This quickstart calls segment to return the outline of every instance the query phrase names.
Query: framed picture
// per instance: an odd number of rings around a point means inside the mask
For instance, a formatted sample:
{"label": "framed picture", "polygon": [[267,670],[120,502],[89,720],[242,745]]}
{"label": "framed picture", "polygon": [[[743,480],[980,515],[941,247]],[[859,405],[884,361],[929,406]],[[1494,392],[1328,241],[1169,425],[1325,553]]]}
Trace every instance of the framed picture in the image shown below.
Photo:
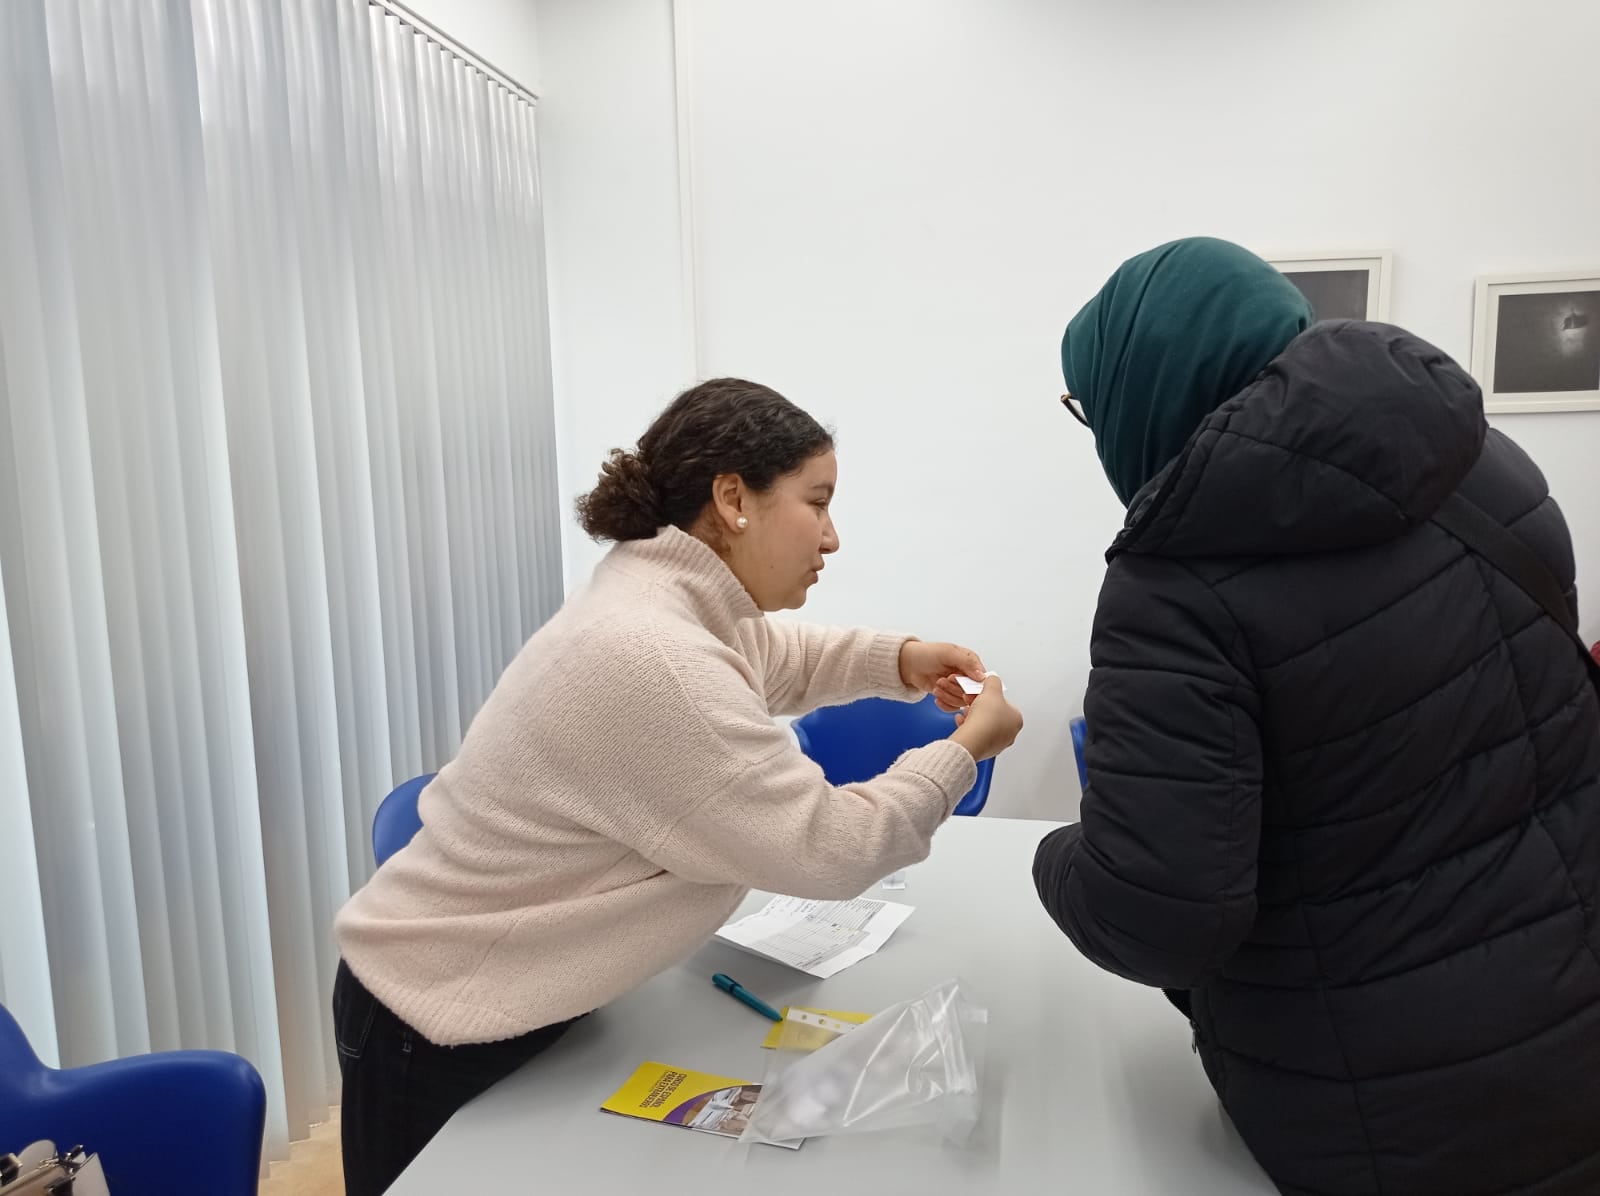
{"label": "framed picture", "polygon": [[1472,351],[1473,373],[1482,387],[1487,411],[1499,413],[1600,410],[1600,269],[1478,277]]}
{"label": "framed picture", "polygon": [[1391,256],[1387,251],[1361,254],[1294,253],[1273,255],[1268,258],[1311,302],[1317,320],[1344,319],[1387,321],[1389,310]]}

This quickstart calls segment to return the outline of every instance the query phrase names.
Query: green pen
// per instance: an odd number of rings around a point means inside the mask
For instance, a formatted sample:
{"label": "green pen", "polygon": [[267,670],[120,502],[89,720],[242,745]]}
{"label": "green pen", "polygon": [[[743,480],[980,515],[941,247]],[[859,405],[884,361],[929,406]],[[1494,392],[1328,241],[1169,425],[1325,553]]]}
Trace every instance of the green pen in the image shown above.
{"label": "green pen", "polygon": [[719,989],[774,1022],[784,1021],[782,1014],[746,990],[736,981],[724,974],[718,973],[712,977],[714,985]]}

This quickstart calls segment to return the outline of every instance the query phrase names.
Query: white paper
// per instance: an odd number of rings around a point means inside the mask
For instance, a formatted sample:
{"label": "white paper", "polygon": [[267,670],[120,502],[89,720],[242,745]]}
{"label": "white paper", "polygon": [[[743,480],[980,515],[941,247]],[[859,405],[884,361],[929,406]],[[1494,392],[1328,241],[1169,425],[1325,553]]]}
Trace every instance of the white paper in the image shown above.
{"label": "white paper", "polygon": [[967,696],[976,696],[982,693],[988,679],[1000,680],[997,674],[990,671],[981,679],[975,679],[962,675],[956,675],[956,681]]}
{"label": "white paper", "polygon": [[761,957],[789,966],[823,980],[877,952],[913,911],[913,906],[864,898],[847,901],[820,901],[777,896],[758,912],[723,927],[717,934],[723,941]]}

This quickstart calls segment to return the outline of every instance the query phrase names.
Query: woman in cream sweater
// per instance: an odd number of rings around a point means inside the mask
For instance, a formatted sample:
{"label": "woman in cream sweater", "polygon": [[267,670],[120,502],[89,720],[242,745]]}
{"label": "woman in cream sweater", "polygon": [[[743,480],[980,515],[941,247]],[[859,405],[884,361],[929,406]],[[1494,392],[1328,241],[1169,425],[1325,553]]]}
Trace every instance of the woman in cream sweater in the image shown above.
{"label": "woman in cream sweater", "polygon": [[[722,378],[686,391],[651,425],[635,453],[614,453],[578,512],[590,535],[617,543],[586,586],[525,645],[475,719],[459,752],[421,796],[422,830],[343,908],[334,927],[342,955],[333,1006],[343,1082],[342,1135],[348,1196],[383,1192],[454,1111],[554,1042],[568,1025],[700,949],[754,887],[810,898],[853,898],[888,873],[926,858],[932,836],[975,781],[976,763],[1010,746],[1023,724],[994,679],[970,705],[953,677],[985,675],[978,657],[967,649],[891,635],[768,622],[764,612],[799,608],[839,542],[829,511],[838,472],[831,437],[811,417],[765,386]],[[960,716],[951,738],[908,752],[883,776],[834,789],[775,718],[871,695],[911,700],[930,692]]]}

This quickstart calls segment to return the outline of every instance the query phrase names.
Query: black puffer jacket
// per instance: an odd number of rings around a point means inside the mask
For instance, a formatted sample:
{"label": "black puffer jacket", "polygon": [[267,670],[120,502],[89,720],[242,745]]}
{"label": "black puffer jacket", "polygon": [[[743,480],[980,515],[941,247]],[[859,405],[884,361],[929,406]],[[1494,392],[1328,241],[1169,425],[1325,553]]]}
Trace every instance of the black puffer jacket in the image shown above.
{"label": "black puffer jacket", "polygon": [[1570,592],[1575,571],[1568,531],[1538,469],[1510,440],[1486,430],[1478,387],[1440,351],[1388,325],[1341,323],[1316,325],[1204,424],[1174,463],[1142,492],[1112,553],[1096,620],[1087,706],[1089,783],[1081,821],[1041,843],[1034,874],[1046,908],[1084,954],[1120,976],[1188,993],[1203,1065],[1246,1142],[1284,1192],[1399,1196],[1600,1193],[1600,711],[1575,644],[1516,586],[1427,520],[1457,487],[1531,546]]}

